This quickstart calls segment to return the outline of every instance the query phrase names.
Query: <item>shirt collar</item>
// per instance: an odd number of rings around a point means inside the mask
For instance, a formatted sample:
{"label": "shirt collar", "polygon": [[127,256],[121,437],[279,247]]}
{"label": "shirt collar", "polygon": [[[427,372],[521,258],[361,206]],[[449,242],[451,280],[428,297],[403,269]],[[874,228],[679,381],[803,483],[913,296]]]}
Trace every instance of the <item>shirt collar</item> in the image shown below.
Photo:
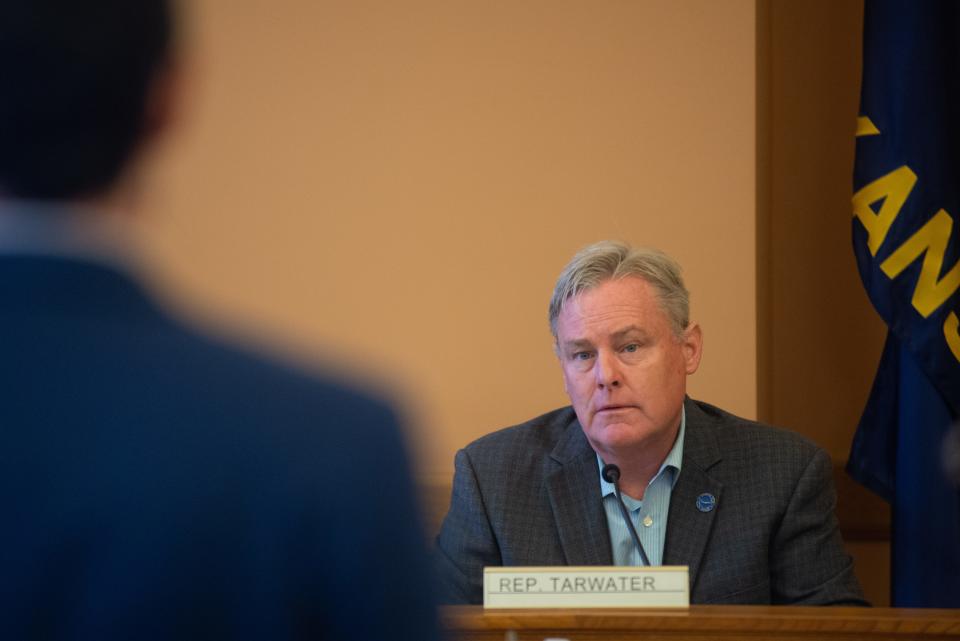
{"label": "shirt collar", "polygon": [[[671,474],[671,488],[675,483],[680,471],[683,455],[683,449],[685,433],[685,407],[682,406],[680,427],[674,444],[667,456],[655,475],[650,481],[651,485],[661,474],[667,473]],[[613,484],[605,480],[601,473],[600,482],[601,496],[605,497],[615,493],[615,489]],[[597,454],[598,465],[601,471],[605,464],[599,454]]]}
{"label": "shirt collar", "polygon": [[135,241],[131,224],[123,214],[95,210],[58,201],[4,200],[0,203],[0,255],[23,254],[83,259],[129,269],[136,264],[133,247]]}

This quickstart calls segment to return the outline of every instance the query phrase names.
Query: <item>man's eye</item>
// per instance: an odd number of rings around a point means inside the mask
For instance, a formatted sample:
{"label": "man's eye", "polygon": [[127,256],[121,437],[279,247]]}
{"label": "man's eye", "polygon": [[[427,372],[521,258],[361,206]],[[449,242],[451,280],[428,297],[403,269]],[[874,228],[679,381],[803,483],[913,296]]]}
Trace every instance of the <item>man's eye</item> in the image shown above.
{"label": "man's eye", "polygon": [[573,354],[573,359],[582,361],[590,359],[592,355],[590,352],[583,351],[577,352]]}
{"label": "man's eye", "polygon": [[623,349],[623,351],[630,353],[632,353],[637,352],[640,348],[641,347],[637,344],[627,344]]}

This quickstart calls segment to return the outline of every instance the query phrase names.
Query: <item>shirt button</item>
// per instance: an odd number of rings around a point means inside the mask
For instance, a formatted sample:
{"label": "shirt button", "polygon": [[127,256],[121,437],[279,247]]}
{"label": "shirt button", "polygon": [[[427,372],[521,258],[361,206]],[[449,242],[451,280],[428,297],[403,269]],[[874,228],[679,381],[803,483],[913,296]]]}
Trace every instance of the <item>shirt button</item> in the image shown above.
{"label": "shirt button", "polygon": [[646,515],[642,522],[645,527],[651,527],[653,524],[653,519],[650,515]]}

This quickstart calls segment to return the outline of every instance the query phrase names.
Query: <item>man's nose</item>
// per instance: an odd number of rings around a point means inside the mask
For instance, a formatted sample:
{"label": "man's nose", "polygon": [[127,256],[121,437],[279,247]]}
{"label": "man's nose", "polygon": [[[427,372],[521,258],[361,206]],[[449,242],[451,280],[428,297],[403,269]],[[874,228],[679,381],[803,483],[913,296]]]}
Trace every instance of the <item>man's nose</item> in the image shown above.
{"label": "man's nose", "polygon": [[599,389],[620,387],[621,382],[621,376],[617,360],[615,355],[608,352],[600,351],[597,356],[596,367],[596,377],[597,385]]}

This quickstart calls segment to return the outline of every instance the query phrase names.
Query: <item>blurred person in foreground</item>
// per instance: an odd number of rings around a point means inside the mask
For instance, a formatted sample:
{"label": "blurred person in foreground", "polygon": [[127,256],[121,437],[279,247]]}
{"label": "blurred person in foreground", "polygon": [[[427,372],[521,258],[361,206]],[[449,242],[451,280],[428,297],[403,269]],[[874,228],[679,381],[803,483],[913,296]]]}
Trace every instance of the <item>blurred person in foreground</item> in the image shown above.
{"label": "blurred person in foreground", "polygon": [[691,603],[866,605],[838,530],[830,459],[824,451],[797,434],[755,423],[686,396],[686,378],[698,369],[702,347],[701,328],[689,319],[688,296],[677,263],[659,251],[631,248],[620,243],[600,242],[578,252],[559,276],[549,307],[549,321],[570,405],[481,438],[457,453],[451,505],[437,540],[438,564],[447,602],[481,602],[483,566],[646,565],[619,512],[613,485],[600,474],[606,464],[619,466],[621,492],[650,565],[689,565]]}
{"label": "blurred person in foreground", "polygon": [[165,0],[4,0],[0,5],[0,442],[0,637],[7,639],[435,639],[437,634],[425,572],[426,557],[398,424],[388,405],[358,392],[197,332],[168,315],[136,281],[118,229],[137,204],[137,166],[165,131],[173,108],[176,70],[171,8]]}

